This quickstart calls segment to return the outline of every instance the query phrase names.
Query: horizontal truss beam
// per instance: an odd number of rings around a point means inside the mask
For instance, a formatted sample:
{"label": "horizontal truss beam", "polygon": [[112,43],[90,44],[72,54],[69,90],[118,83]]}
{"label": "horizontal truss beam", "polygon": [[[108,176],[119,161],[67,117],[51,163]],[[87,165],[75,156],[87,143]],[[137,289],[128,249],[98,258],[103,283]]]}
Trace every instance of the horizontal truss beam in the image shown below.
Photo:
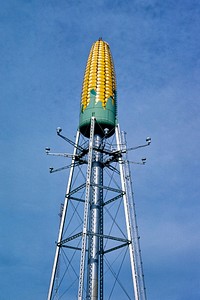
{"label": "horizontal truss beam", "polygon": [[75,189],[71,191],[69,192],[71,193],[66,194],[65,197],[68,198],[73,194],[74,194],[79,191],[86,186],[86,183],[85,183],[81,185]]}
{"label": "horizontal truss beam", "polygon": [[95,183],[91,184],[91,186],[98,187],[102,189],[104,189],[118,193],[121,193],[119,194],[124,193],[126,192],[121,191],[123,190],[113,188],[111,187],[106,186],[102,185],[94,184]]}
{"label": "horizontal truss beam", "polygon": [[103,254],[106,254],[113,251],[117,250],[121,248],[129,245],[131,243],[129,242],[122,244],[118,246],[111,248],[105,251],[103,251]]}
{"label": "horizontal truss beam", "polygon": [[122,193],[118,195],[103,203],[103,207],[104,206],[113,202],[121,198],[123,198],[121,197],[125,194],[124,193],[123,191]]}
{"label": "horizontal truss beam", "polygon": [[[90,233],[88,230],[87,235],[93,236],[97,236],[101,238],[114,240],[116,241],[122,242],[124,243],[129,244],[132,242],[126,239],[112,236],[108,235],[104,235],[95,233],[95,234],[91,232]],[[82,236],[82,232],[80,232],[76,234],[61,241],[61,242],[57,244],[58,246],[62,246],[66,243],[71,241],[81,236]]]}

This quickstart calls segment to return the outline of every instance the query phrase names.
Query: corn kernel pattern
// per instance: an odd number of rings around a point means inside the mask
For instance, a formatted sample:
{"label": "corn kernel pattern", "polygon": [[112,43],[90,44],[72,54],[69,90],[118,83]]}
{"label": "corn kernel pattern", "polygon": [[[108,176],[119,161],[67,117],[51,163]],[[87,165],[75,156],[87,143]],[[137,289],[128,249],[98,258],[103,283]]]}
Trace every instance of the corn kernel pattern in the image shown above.
{"label": "corn kernel pattern", "polygon": [[95,103],[101,102],[103,109],[106,109],[106,105],[109,98],[112,99],[112,105],[114,105],[116,100],[116,82],[114,66],[113,62],[112,57],[108,43],[100,39],[95,42],[92,46],[88,59],[85,71],[82,89],[81,100],[81,107],[82,113],[86,109],[90,102],[91,92],[96,95],[95,99]]}

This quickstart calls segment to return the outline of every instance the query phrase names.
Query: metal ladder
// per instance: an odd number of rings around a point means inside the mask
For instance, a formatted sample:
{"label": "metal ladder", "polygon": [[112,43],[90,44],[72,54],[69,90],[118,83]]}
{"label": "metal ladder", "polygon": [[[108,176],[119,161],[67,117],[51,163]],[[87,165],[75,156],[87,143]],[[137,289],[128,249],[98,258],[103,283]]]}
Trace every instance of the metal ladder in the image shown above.
{"label": "metal ladder", "polygon": [[85,263],[86,251],[87,238],[88,222],[88,217],[89,205],[91,185],[91,173],[93,157],[93,145],[94,137],[95,121],[95,117],[91,117],[90,134],[89,146],[88,157],[88,165],[87,169],[86,186],[85,199],[84,214],[83,225],[81,255],[80,265],[79,282],[78,296],[78,300],[83,300],[84,278]]}

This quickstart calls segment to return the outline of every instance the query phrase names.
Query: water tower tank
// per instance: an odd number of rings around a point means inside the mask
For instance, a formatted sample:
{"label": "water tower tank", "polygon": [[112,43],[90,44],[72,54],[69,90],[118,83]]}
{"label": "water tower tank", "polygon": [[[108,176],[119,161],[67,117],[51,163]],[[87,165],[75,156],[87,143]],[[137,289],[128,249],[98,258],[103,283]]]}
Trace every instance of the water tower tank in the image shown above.
{"label": "water tower tank", "polygon": [[80,131],[84,136],[89,137],[90,129],[91,118],[93,115],[96,119],[95,134],[99,134],[103,136],[106,130],[108,136],[113,136],[116,122],[116,82],[114,66],[109,46],[106,42],[100,39],[94,43],[91,48],[86,67],[84,77],[82,88],[81,101],[80,117],[79,126]]}

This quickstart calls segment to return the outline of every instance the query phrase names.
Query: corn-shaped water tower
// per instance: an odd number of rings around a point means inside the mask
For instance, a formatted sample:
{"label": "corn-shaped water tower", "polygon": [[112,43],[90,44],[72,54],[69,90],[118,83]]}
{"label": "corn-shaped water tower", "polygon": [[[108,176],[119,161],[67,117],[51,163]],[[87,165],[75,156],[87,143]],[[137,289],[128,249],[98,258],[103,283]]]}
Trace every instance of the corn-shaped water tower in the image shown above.
{"label": "corn-shaped water tower", "polygon": [[[58,169],[49,168],[51,173],[64,169],[69,169],[69,177],[64,201],[62,205],[59,231],[48,296],[48,300],[59,299],[98,300],[115,299],[126,299],[145,300],[146,297],[139,239],[133,195],[130,169],[127,154],[128,150],[132,150],[150,145],[150,138],[146,139],[146,144],[127,149],[125,133],[120,131],[117,119],[117,100],[115,71],[109,45],[100,38],[92,46],[87,62],[82,89],[79,126],[74,142],[63,135],[61,128],[57,127],[57,134],[73,147],[72,154],[66,153],[50,153],[50,148],[46,148],[46,153],[71,158],[71,164]],[[140,164],[144,164],[144,158]]]}

